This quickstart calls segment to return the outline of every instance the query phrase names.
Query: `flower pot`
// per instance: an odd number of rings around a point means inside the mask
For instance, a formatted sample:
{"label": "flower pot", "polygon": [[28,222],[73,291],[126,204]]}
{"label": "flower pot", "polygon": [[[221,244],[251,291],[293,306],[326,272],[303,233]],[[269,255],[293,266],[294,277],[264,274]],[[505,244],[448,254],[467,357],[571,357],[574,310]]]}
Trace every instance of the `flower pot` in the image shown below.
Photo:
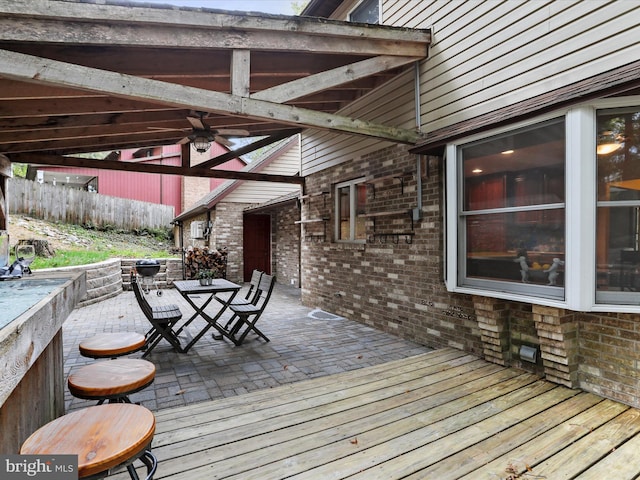
{"label": "flower pot", "polygon": [[199,278],[199,282],[201,286],[206,286],[208,281],[209,280],[205,278],[201,278],[200,280]]}

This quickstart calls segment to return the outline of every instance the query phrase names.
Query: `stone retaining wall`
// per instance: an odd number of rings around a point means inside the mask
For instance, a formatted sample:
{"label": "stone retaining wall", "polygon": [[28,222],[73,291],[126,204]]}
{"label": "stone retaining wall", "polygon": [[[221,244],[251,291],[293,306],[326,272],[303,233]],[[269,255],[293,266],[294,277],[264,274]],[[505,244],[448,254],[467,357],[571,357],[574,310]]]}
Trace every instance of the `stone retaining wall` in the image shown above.
{"label": "stone retaining wall", "polygon": [[[86,296],[80,300],[76,307],[83,307],[116,296],[124,290],[130,290],[130,272],[137,259],[121,259],[117,258],[89,265],[38,270],[38,272],[54,271],[59,272],[67,271],[71,272],[86,271]],[[161,266],[159,273],[153,279],[153,288],[170,288],[174,280],[182,280],[182,260],[178,258],[158,259]]]}

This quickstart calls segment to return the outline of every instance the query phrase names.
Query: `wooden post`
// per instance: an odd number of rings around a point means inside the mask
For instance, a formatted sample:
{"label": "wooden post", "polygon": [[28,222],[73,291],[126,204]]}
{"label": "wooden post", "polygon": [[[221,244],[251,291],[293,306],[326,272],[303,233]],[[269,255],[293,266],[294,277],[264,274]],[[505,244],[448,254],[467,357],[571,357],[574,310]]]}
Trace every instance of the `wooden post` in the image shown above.
{"label": "wooden post", "polygon": [[11,169],[11,163],[7,157],[3,155],[0,155],[0,230],[8,230],[8,217],[9,213],[8,208],[9,208],[7,195],[8,187],[8,179],[12,176]]}

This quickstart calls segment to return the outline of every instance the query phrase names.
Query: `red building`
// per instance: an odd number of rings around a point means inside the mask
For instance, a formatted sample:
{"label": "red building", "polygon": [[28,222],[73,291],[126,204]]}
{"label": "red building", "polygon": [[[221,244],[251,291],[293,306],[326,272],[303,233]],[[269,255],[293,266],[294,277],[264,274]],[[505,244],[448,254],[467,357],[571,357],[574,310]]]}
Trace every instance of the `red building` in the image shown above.
{"label": "red building", "polygon": [[[223,183],[224,179],[185,178],[177,175],[156,174],[113,170],[72,167],[43,166],[31,165],[29,169],[28,178],[44,183],[83,189],[111,196],[172,206],[177,216],[194,201]],[[111,152],[108,157],[125,162],[148,163],[177,166],[181,165],[181,145],[169,145]],[[214,142],[206,153],[201,155],[194,152],[191,159],[203,161],[228,152],[227,148]],[[241,170],[246,164],[242,159],[233,159],[215,168],[234,171]]]}

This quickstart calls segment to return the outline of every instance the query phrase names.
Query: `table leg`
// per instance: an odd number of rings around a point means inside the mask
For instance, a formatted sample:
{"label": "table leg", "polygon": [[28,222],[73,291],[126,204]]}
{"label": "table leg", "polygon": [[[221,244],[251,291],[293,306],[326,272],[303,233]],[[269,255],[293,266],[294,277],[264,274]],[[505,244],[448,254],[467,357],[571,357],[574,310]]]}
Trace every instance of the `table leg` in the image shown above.
{"label": "table leg", "polygon": [[182,295],[192,307],[195,311],[195,313],[175,332],[176,336],[178,335],[188,326],[199,316],[203,316],[204,310],[209,304],[211,302],[215,295],[213,292],[208,299],[200,306],[197,306],[194,301],[193,302],[188,294],[184,294]]}
{"label": "table leg", "polygon": [[188,299],[189,303],[196,309],[196,313],[183,327],[187,325],[197,316],[201,316],[208,324],[183,348],[185,354],[211,327],[215,328],[222,336],[232,339],[227,331],[217,323],[217,321],[227,309],[235,297],[239,290],[237,290],[232,292],[229,298],[224,302],[219,302],[222,304],[222,308],[217,313],[214,317],[211,317],[204,312],[204,308],[208,305],[214,296],[214,294],[199,308],[195,306],[194,302]]}

